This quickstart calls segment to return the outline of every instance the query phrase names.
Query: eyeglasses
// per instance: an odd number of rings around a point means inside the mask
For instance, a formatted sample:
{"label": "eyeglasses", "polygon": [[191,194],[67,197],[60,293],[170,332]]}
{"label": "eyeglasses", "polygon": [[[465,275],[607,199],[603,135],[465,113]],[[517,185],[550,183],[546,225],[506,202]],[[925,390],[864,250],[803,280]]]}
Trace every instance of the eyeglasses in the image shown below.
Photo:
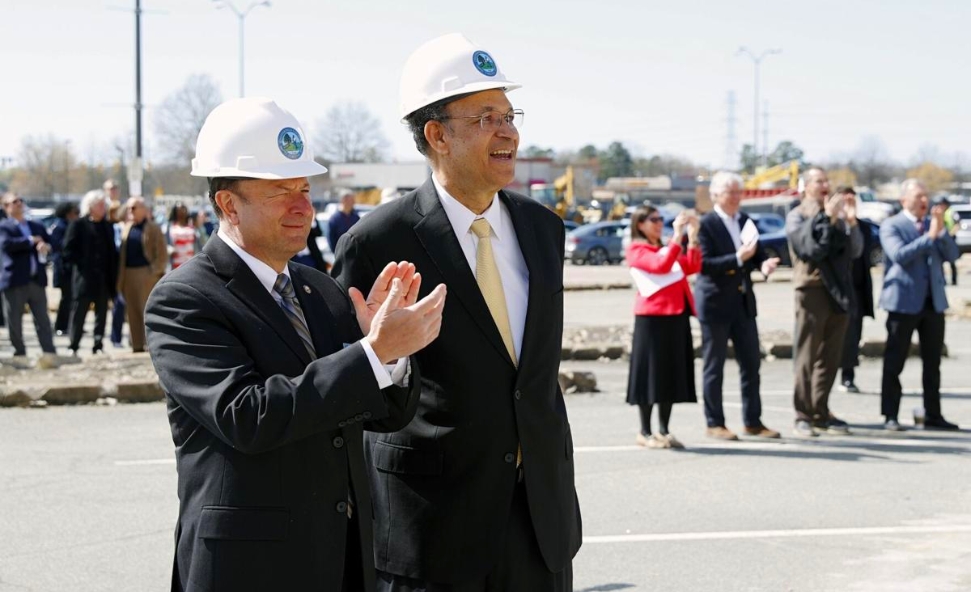
{"label": "eyeglasses", "polygon": [[19,197],[8,201],[3,204],[4,205],[22,204],[25,203],[23,199]]}
{"label": "eyeglasses", "polygon": [[646,220],[652,223],[658,223],[663,222],[663,217],[659,216],[650,216],[646,218]]}
{"label": "eyeglasses", "polygon": [[441,120],[458,119],[478,119],[482,130],[487,131],[493,131],[498,130],[504,122],[512,128],[518,129],[522,127],[524,120],[524,111],[519,109],[509,111],[504,114],[498,111],[493,110],[487,111],[479,115],[465,116],[449,116],[441,118]]}

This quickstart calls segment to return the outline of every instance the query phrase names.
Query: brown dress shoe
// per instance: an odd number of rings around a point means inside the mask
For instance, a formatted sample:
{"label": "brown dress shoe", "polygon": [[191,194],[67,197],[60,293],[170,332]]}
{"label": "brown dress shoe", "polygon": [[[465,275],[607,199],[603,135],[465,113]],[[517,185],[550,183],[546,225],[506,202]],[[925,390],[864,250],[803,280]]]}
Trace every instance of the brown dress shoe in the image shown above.
{"label": "brown dress shoe", "polygon": [[781,437],[779,432],[768,428],[763,425],[756,427],[744,427],[744,433],[749,436],[773,439],[777,439]]}
{"label": "brown dress shoe", "polygon": [[737,435],[724,426],[717,426],[713,427],[706,428],[706,435],[711,438],[729,441],[734,441],[738,440]]}

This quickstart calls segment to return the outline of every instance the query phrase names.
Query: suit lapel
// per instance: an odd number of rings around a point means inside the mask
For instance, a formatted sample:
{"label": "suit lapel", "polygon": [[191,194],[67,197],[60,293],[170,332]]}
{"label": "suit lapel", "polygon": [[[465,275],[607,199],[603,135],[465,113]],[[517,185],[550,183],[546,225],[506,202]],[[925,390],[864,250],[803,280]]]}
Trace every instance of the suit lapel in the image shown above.
{"label": "suit lapel", "polygon": [[335,319],[321,294],[314,295],[314,291],[304,279],[303,272],[298,266],[290,265],[289,268],[295,292],[300,303],[310,331],[316,353],[319,358],[341,349],[343,345],[337,341],[338,330]]}
{"label": "suit lapel", "polygon": [[229,280],[225,286],[255,314],[274,330],[293,352],[307,365],[312,361],[297,333],[275,299],[269,293],[249,268],[218,235],[214,235],[206,244],[204,251],[213,263],[216,273]]}
{"label": "suit lapel", "polygon": [[529,272],[527,311],[519,360],[519,367],[522,368],[534,355],[535,343],[543,329],[543,321],[544,307],[548,305],[550,294],[543,292],[543,286],[549,286],[536,242],[535,235],[525,214],[518,205],[503,192],[498,194],[508,209],[522,254]]}
{"label": "suit lapel", "polygon": [[512,364],[499,332],[481,293],[446,213],[440,202],[432,181],[429,179],[419,190],[417,197],[417,207],[422,217],[414,227],[417,236],[429,257],[434,262],[448,288],[449,298],[456,298],[468,312],[496,350]]}

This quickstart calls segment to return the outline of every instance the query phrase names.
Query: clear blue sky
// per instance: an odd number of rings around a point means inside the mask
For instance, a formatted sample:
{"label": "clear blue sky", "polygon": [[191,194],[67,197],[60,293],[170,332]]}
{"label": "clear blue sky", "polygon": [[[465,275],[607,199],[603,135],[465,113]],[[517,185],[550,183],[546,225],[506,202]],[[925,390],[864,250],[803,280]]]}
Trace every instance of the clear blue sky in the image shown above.
{"label": "clear blue sky", "polygon": [[[509,77],[525,86],[509,95],[513,103],[527,112],[521,143],[565,149],[620,140],[639,154],[674,153],[717,166],[724,163],[728,91],[736,91],[737,144],[752,141],[752,61],[735,55],[740,44],[756,50],[779,47],[784,53],[767,58],[762,68],[762,98],[770,103],[769,142],[791,139],[815,161],[854,151],[865,136],[879,136],[895,159],[908,163],[922,146],[935,145],[948,160],[971,154],[971,44],[968,40],[971,6],[968,0],[775,2],[754,1],[550,0],[484,4],[454,1],[348,0],[322,2],[275,0],[271,8],[256,8],[246,20],[246,94],[270,96],[295,113],[309,130],[334,102],[360,99],[380,119],[396,160],[418,160],[418,154],[396,116],[398,77],[407,55],[421,43],[440,34],[460,31],[489,50]],[[0,156],[16,155],[23,135],[52,133],[70,139],[81,157],[105,149],[113,138],[133,134],[134,28],[131,0],[3,0],[0,57],[3,73],[0,100]],[[216,10],[209,0],[145,0],[143,22],[143,62],[144,128],[149,158],[154,129],[151,109],[195,72],[213,75],[227,99],[238,94],[237,20],[228,10]]]}

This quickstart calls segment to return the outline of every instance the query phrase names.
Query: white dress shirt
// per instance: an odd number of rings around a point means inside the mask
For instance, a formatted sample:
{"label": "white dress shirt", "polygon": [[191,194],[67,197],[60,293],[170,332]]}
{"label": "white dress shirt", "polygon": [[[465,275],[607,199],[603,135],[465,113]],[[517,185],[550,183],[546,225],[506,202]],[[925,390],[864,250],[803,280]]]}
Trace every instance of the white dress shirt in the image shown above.
{"label": "white dress shirt", "polygon": [[522,345],[528,302],[529,272],[524,260],[508,209],[496,195],[488,209],[481,215],[477,215],[449,194],[432,174],[432,179],[440,200],[472,272],[475,275],[478,238],[471,230],[472,223],[479,218],[486,218],[492,229],[492,249],[502,283],[517,361],[521,356]]}
{"label": "white dress shirt", "polygon": [[[224,230],[221,224],[216,234],[240,257],[278,304],[282,304],[282,297],[274,288],[278,273],[267,264],[242,249]],[[384,366],[381,362],[366,339],[361,339],[360,342],[368,358],[376,380],[380,389],[395,385],[402,386],[408,366],[408,358],[401,358],[395,366]],[[282,272],[290,279],[289,267],[285,266]],[[309,325],[313,321],[308,318],[307,321]]]}
{"label": "white dress shirt", "polygon": [[742,267],[744,262],[742,261],[741,256],[737,254],[742,245],[741,236],[740,234],[741,230],[739,222],[740,216],[738,212],[733,216],[729,216],[719,205],[715,205],[714,210],[716,214],[721,220],[728,231],[733,241],[736,250],[736,259],[738,267]]}

